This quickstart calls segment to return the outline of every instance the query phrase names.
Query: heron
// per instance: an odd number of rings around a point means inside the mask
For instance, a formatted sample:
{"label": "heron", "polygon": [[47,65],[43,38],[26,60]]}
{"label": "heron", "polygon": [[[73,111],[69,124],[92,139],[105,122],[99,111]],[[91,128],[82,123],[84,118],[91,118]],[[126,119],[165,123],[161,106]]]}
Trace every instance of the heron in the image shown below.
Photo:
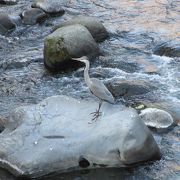
{"label": "heron", "polygon": [[79,61],[85,63],[84,76],[85,82],[87,85],[91,93],[99,99],[99,104],[98,109],[94,112],[90,114],[94,114],[92,120],[97,120],[98,118],[101,114],[100,109],[102,105],[103,101],[105,101],[109,103],[114,104],[115,102],[114,98],[110,91],[107,88],[102,81],[96,78],[90,78],[89,73],[90,63],[87,56],[83,56],[79,58],[70,58],[73,60]]}

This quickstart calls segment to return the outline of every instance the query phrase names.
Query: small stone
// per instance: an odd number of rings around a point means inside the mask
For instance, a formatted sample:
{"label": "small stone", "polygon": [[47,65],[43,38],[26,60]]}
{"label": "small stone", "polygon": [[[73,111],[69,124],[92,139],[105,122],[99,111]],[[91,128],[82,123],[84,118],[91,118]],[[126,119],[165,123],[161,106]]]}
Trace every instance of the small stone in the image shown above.
{"label": "small stone", "polygon": [[141,104],[137,106],[136,105],[135,109],[140,110],[144,109],[146,107],[142,104]]}
{"label": "small stone", "polygon": [[46,13],[40,9],[36,8],[32,8],[32,9],[27,10],[22,13],[21,16],[22,18],[23,24],[32,25],[33,25],[40,22],[44,21],[46,17]]}
{"label": "small stone", "polygon": [[2,34],[3,35],[12,30],[15,29],[16,25],[15,24],[12,20],[9,15],[5,14],[2,14],[1,12],[0,17],[0,34]]}
{"label": "small stone", "polygon": [[63,15],[65,12],[63,8],[62,7],[63,4],[66,4],[66,1],[64,0],[65,1],[59,0],[36,0],[35,3],[33,3],[31,7],[35,8],[39,8],[46,12],[46,13],[54,15]]}
{"label": "small stone", "polygon": [[163,101],[165,102],[161,101],[163,102],[153,102],[155,103],[144,102],[145,106],[149,108],[155,108],[163,110],[169,113],[170,113],[173,118],[175,124],[179,124],[180,120],[180,104],[179,102],[169,101]]}
{"label": "small stone", "polygon": [[18,59],[7,61],[3,61],[5,62],[0,63],[0,68],[1,66],[4,70],[9,69],[16,69],[26,67],[30,64],[31,60],[24,58],[22,59]]}
{"label": "small stone", "polygon": [[148,108],[143,110],[142,110],[140,114],[141,119],[142,119],[147,126],[152,127],[159,129],[162,129],[170,127],[174,122],[172,116],[167,112],[166,111],[154,108]]}
{"label": "small stone", "polygon": [[79,166],[83,168],[88,168],[86,167],[90,166],[90,164],[88,160],[82,157],[80,157],[79,162]]}
{"label": "small stone", "polygon": [[[22,21],[20,16],[18,15],[9,15],[9,16],[12,21],[16,26],[21,25]],[[14,37],[17,38],[19,37]]]}
{"label": "small stone", "polygon": [[175,41],[175,40],[173,41],[162,43],[156,46],[154,50],[154,54],[161,56],[174,57],[180,57],[180,43],[179,41]]}
{"label": "small stone", "polygon": [[0,0],[0,4],[14,5],[17,4],[17,0]]}
{"label": "small stone", "polygon": [[114,96],[114,97],[119,98],[123,96],[125,97],[137,95],[145,94],[157,88],[153,86],[144,81],[140,81],[122,80],[116,80],[118,81],[111,82],[108,84],[107,85],[108,88]]}
{"label": "small stone", "polygon": [[4,118],[0,116],[0,133],[4,130],[5,126],[7,120]]}

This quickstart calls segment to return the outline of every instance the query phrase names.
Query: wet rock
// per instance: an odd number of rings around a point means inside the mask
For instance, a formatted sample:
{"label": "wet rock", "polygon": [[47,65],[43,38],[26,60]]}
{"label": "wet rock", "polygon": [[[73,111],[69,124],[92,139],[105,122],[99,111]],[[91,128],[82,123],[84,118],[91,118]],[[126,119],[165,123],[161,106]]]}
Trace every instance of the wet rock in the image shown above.
{"label": "wet rock", "polygon": [[88,168],[86,167],[90,166],[90,164],[88,160],[82,157],[80,157],[79,160],[79,166],[83,168]]}
{"label": "wet rock", "polygon": [[145,109],[145,105],[144,104],[140,104],[134,107],[137,111]]}
{"label": "wet rock", "polygon": [[154,54],[162,56],[175,57],[180,57],[180,42],[178,41],[171,41],[169,42],[161,43],[161,44],[156,46],[154,50]]}
{"label": "wet rock", "polygon": [[23,23],[29,25],[35,25],[37,23],[44,21],[46,17],[46,13],[42,10],[37,8],[33,8],[28,10],[27,10],[22,13],[21,15]]}
{"label": "wet rock", "polygon": [[118,80],[113,82],[112,82],[108,84],[107,85],[108,88],[114,96],[114,97],[118,98],[124,96],[129,96],[145,94],[157,88],[153,86],[144,81],[138,81],[122,80]]}
{"label": "wet rock", "polygon": [[63,15],[65,11],[64,10],[62,7],[62,6],[67,4],[67,1],[63,0],[36,0],[32,5],[31,7],[35,8],[39,8],[46,12],[47,13],[53,15]]}
{"label": "wet rock", "polygon": [[0,67],[4,69],[4,70],[9,69],[16,69],[26,67],[30,64],[31,60],[29,59],[24,58],[22,59],[18,59],[7,61],[0,63]]}
{"label": "wet rock", "polygon": [[7,120],[4,118],[0,116],[0,133],[4,130],[5,124]]}
{"label": "wet rock", "polygon": [[0,0],[0,4],[14,5],[17,4],[17,0]]}
{"label": "wet rock", "polygon": [[[128,166],[140,162],[159,158],[159,149],[151,133],[145,125],[140,119],[137,113],[133,109],[127,108],[121,105],[112,105],[108,103],[103,103],[101,110],[102,114],[97,121],[92,123],[92,116],[89,114],[94,111],[98,103],[94,101],[79,100],[63,96],[55,96],[47,99],[36,105],[21,107],[17,108],[12,114],[5,129],[0,135],[0,142],[1,146],[0,151],[0,167],[3,167],[17,176],[22,175],[26,175],[30,177],[35,177],[54,172],[65,172],[69,170],[81,169],[81,167],[91,169],[96,164],[96,168],[104,166],[109,167],[119,167]],[[68,110],[70,106],[72,110]]]}
{"label": "wet rock", "polygon": [[2,34],[3,35],[12,30],[15,29],[16,25],[15,24],[12,20],[9,15],[5,14],[2,14],[1,12],[0,17],[0,34]]}
{"label": "wet rock", "polygon": [[147,126],[152,127],[159,129],[162,129],[167,128],[171,126],[172,126],[173,122],[173,119],[171,115],[167,112],[166,111],[154,108],[147,108],[143,110],[142,110],[140,114],[141,119],[142,119]]}
{"label": "wet rock", "polygon": [[85,55],[88,56],[97,56],[99,53],[99,48],[97,44],[89,32],[84,26],[80,25],[70,25],[72,26],[68,26],[60,28],[55,31],[51,34],[45,39],[44,48],[44,57],[45,65],[48,69],[53,70],[64,70],[73,66],[73,65],[77,65],[77,62],[72,61],[68,60],[72,57],[80,57]]}
{"label": "wet rock", "polygon": [[172,118],[173,117],[175,125],[176,124],[180,124],[180,103],[171,101],[165,102],[165,101],[163,102],[147,103],[146,102],[144,103],[147,107],[152,108],[156,108],[166,111],[171,114]]}
{"label": "wet rock", "polygon": [[9,15],[9,16],[13,23],[17,26],[22,24],[22,21],[20,16],[18,15]]}
{"label": "wet rock", "polygon": [[108,36],[108,32],[107,31],[103,25],[98,19],[94,17],[78,16],[74,18],[73,19],[66,22],[62,23],[58,26],[55,29],[66,26],[70,25],[79,24],[80,24],[86,27],[89,31],[93,37],[97,42],[101,42],[105,40]]}
{"label": "wet rock", "polygon": [[3,169],[0,169],[0,179],[3,180],[15,180],[15,177],[7,171]]}

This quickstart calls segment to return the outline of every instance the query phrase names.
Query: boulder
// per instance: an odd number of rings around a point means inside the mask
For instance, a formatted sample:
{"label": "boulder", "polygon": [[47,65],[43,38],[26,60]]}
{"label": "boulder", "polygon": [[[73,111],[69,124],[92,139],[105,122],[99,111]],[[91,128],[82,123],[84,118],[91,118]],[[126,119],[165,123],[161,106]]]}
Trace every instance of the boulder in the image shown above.
{"label": "boulder", "polygon": [[140,114],[141,119],[142,119],[147,126],[152,127],[159,129],[162,129],[167,128],[173,125],[173,121],[174,123],[172,116],[167,112],[166,111],[154,108],[147,108],[143,110],[142,110]]}
{"label": "boulder", "polygon": [[29,9],[24,11],[23,12],[21,15],[23,24],[31,25],[35,25],[37,23],[44,21],[46,17],[46,13],[42,10],[37,8],[31,8],[33,9]]}
{"label": "boulder", "polygon": [[64,10],[62,7],[62,5],[66,5],[67,3],[67,1],[65,0],[37,0],[30,6],[34,8],[39,8],[46,12],[47,13],[51,15],[63,15],[65,11]]}
{"label": "boulder", "polygon": [[93,100],[79,100],[65,96],[55,96],[48,98],[36,105],[20,107],[14,110],[9,118],[5,129],[0,135],[0,142],[1,146],[0,151],[0,166],[14,174],[16,176],[26,176],[33,178],[54,172],[60,173],[70,171],[84,169],[89,169],[102,167],[128,167],[135,163],[156,159],[160,157],[159,149],[150,131],[139,117],[135,110],[119,105],[114,105],[104,102],[101,110],[102,114],[96,121],[92,121],[92,116],[90,113],[94,111],[98,103]]}
{"label": "boulder", "polygon": [[113,82],[111,82],[108,84],[107,85],[108,88],[114,96],[114,97],[119,98],[123,96],[131,96],[145,94],[157,88],[153,86],[144,81],[139,81],[123,80],[117,80]]}
{"label": "boulder", "polygon": [[15,29],[16,25],[15,24],[12,20],[9,15],[5,14],[2,14],[1,12],[0,17],[0,34],[2,34],[3,35],[12,30]]}
{"label": "boulder", "polygon": [[66,22],[62,23],[55,28],[55,29],[66,26],[70,25],[79,24],[80,24],[86,27],[89,31],[93,37],[97,42],[101,42],[105,40],[108,36],[108,32],[107,31],[103,25],[98,19],[94,17],[78,16]]}
{"label": "boulder", "polygon": [[11,5],[17,4],[17,0],[0,0],[0,4],[4,4]]}
{"label": "boulder", "polygon": [[84,26],[80,25],[76,24],[78,25],[74,25],[63,27],[58,29],[48,36],[46,38],[44,44],[44,59],[45,65],[48,69],[56,71],[59,70],[64,70],[78,64],[78,63],[74,61],[70,61],[71,56],[72,57],[80,57],[85,55],[88,56],[94,57],[98,55],[100,51],[99,52],[99,48],[97,44],[89,32]]}
{"label": "boulder", "polygon": [[161,56],[176,57],[180,57],[180,41],[171,41],[169,42],[162,43],[158,45],[154,48],[154,54]]}

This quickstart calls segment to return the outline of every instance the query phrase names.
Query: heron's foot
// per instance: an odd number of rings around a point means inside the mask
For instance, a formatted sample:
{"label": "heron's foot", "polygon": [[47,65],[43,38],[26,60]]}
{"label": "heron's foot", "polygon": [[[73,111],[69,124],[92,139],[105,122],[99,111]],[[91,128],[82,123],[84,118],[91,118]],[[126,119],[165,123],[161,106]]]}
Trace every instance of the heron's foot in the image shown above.
{"label": "heron's foot", "polygon": [[92,121],[96,121],[98,118],[98,117],[102,115],[102,112],[101,112],[97,110],[97,111],[91,113],[89,114],[93,114],[93,116]]}

